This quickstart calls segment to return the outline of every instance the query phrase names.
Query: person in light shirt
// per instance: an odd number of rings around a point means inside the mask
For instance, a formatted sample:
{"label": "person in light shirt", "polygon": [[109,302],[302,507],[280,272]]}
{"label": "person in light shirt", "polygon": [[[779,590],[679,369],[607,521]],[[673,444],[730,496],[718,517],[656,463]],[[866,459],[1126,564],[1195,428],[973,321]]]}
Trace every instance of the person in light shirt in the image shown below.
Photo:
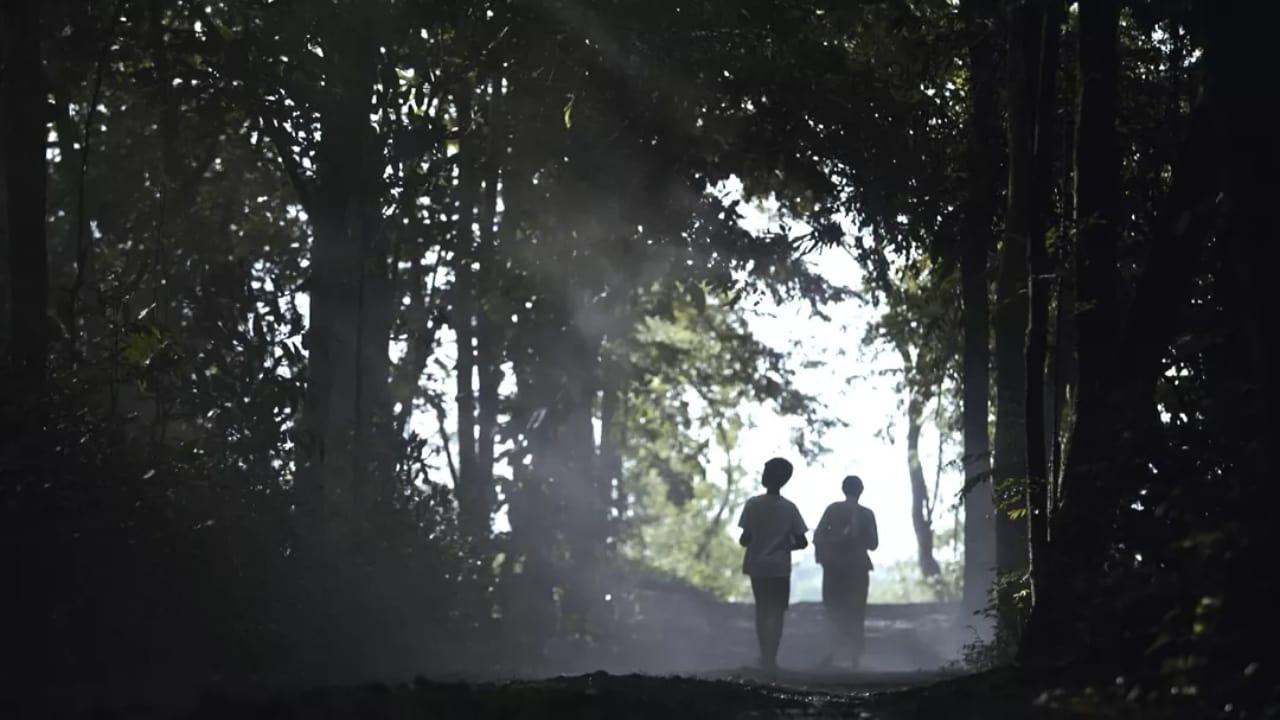
{"label": "person in light shirt", "polygon": [[[865,616],[869,584],[869,574],[873,567],[868,553],[878,548],[878,534],[874,512],[858,503],[863,490],[863,482],[859,477],[850,475],[841,482],[845,500],[832,503],[825,511],[814,534],[815,559],[823,567],[822,597],[826,615],[835,626],[838,643],[845,646],[851,654],[851,665],[856,668],[863,652],[865,636]],[[834,656],[828,656],[823,665],[831,664]]]}
{"label": "person in light shirt", "polygon": [[791,551],[807,548],[806,533],[808,529],[796,506],[781,495],[780,490],[791,478],[793,471],[791,463],[782,458],[774,458],[765,463],[761,482],[767,492],[747,499],[738,524],[742,531],[740,543],[744,548],[743,573],[750,576],[755,605],[756,630],[760,653],[760,665],[767,670],[775,670],[785,614],[789,606],[791,562]]}

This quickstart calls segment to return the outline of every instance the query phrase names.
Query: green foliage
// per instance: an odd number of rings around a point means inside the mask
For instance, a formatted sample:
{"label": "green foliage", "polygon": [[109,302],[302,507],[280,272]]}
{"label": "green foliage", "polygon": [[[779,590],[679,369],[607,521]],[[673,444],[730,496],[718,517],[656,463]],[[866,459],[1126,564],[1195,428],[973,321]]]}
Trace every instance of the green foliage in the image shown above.
{"label": "green foliage", "polygon": [[[836,422],[825,417],[817,400],[793,390],[786,356],[762,345],[747,332],[742,310],[699,292],[693,298],[676,300],[665,316],[646,316],[632,341],[629,359],[635,377],[625,413],[627,443],[623,450],[624,472],[630,498],[626,552],[638,560],[726,598],[743,598],[746,586],[740,571],[741,551],[731,534],[742,502],[756,491],[755,475],[740,465],[736,448],[748,406],[764,404],[782,413],[806,418],[810,427],[820,430]],[[816,452],[806,446],[801,452]]]}
{"label": "green foliage", "polygon": [[704,480],[695,483],[690,497],[681,497],[678,504],[669,496],[670,481],[651,474],[631,478],[638,517],[634,520],[633,537],[627,544],[627,554],[645,565],[726,599],[743,600],[750,597],[749,587],[741,570],[742,550],[728,531],[737,519],[726,514],[717,519],[717,510],[727,502],[731,508],[739,507],[749,494],[747,488],[740,486],[729,492],[716,483]]}
{"label": "green foliage", "polygon": [[963,587],[963,528],[950,527],[935,534],[934,543],[935,552],[939,558],[940,575],[926,578],[922,576],[919,563],[914,560],[900,560],[883,567],[878,567],[873,573],[869,593],[869,602],[886,603],[930,602],[959,602]]}
{"label": "green foliage", "polygon": [[[95,637],[99,651],[133,647],[128,662],[163,664],[162,640],[181,627],[208,676],[255,658],[245,672],[330,653],[359,658],[412,637],[485,629],[505,597],[566,601],[572,565],[616,552],[728,598],[743,596],[732,514],[754,483],[736,451],[749,406],[798,418],[797,451],[812,458],[832,420],[791,382],[788,356],[752,338],[738,301],[756,292],[821,304],[846,295],[806,269],[810,249],[844,243],[867,271],[862,296],[885,311],[867,337],[898,349],[908,413],[935,402],[940,433],[953,433],[959,384],[955,230],[968,189],[964,153],[969,38],[955,2],[932,0],[831,4],[792,2],[612,3],[176,2],[41,3],[49,136],[47,176],[22,179],[48,188],[49,321],[55,332],[47,388],[3,387],[5,562],[18,570],[22,616],[44,634],[36,664],[89,673],[116,660],[75,653]],[[1112,263],[1121,307],[1159,307],[1142,322],[1169,326],[1151,342],[1149,365],[1068,378],[1072,388],[1110,380],[1133,412],[1121,429],[1127,452],[1085,475],[1107,500],[1074,515],[1105,552],[1061,587],[1088,626],[1069,629],[1147,669],[1142,699],[1160,688],[1274,705],[1261,627],[1275,604],[1256,579],[1274,576],[1272,362],[1259,249],[1274,234],[1258,199],[1272,190],[1262,175],[1202,162],[1190,174],[1210,179],[1189,198],[1171,194],[1180,164],[1240,153],[1222,130],[1248,118],[1222,98],[1238,73],[1217,65],[1254,46],[1214,47],[1217,5],[1179,0],[1127,6],[1120,27],[1119,168],[1121,234]],[[417,435],[414,414],[469,395],[427,371],[465,327],[475,332],[495,453],[528,477],[496,480],[515,537],[544,556],[494,564],[491,548],[459,539],[455,500],[432,464],[461,434]],[[344,406],[383,407],[360,480],[390,489],[338,527],[307,525],[324,484],[307,477],[308,461],[330,451],[305,431],[327,382]],[[1070,151],[1079,79],[1068,62],[1062,75],[1051,203],[1057,338],[1102,304],[1064,301],[1077,258]],[[317,368],[325,351],[309,321],[320,309],[346,311],[334,287],[387,314],[354,334],[375,349],[356,365],[397,349],[388,377],[334,379]],[[539,479],[594,488],[607,454],[592,432],[606,392],[617,407],[618,469],[589,518]],[[876,598],[954,598],[959,560],[944,560],[942,575],[924,585],[906,564],[883,569]],[[776,200],[779,222],[757,235],[740,227],[739,201]],[[321,234],[337,229],[355,259],[323,278]],[[1031,600],[1027,576],[1001,578],[995,596],[1024,611]],[[541,620],[591,639],[589,606]],[[1213,121],[1204,149],[1183,149],[1181,133],[1202,112]],[[999,510],[1022,521],[1022,481],[997,487]],[[329,532],[353,539],[350,558],[315,552]],[[986,664],[1013,656],[1008,636],[977,652]],[[1246,155],[1266,159],[1268,134],[1246,137]],[[1181,259],[1160,254],[1198,227]],[[715,194],[731,177],[741,181],[744,198]],[[353,605],[337,589],[369,588]],[[1123,343],[1150,329],[1130,322]],[[156,600],[139,609],[130,587]],[[949,558],[958,537],[936,539]]]}

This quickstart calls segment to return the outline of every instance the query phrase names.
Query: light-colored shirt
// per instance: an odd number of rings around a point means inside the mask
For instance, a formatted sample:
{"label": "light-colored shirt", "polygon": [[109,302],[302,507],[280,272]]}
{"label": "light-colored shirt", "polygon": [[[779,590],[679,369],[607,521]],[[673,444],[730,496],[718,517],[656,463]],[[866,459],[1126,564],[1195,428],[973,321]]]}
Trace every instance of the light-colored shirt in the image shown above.
{"label": "light-colored shirt", "polygon": [[868,552],[878,547],[878,532],[874,513],[870,509],[848,500],[829,504],[814,534],[815,558],[820,565],[870,571],[873,567]]}
{"label": "light-colored shirt", "polygon": [[791,549],[797,538],[803,536],[808,529],[796,506],[781,495],[764,494],[752,497],[745,503],[738,526],[749,535],[743,563],[743,573],[755,577],[789,577],[791,570]]}

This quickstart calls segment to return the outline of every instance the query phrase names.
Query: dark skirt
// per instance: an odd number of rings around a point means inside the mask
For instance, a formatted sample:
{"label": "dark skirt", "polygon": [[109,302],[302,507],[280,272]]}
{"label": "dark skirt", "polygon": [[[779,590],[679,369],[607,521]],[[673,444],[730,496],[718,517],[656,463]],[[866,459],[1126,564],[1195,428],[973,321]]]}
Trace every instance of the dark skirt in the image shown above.
{"label": "dark skirt", "polygon": [[866,570],[827,565],[823,571],[822,593],[823,603],[827,617],[836,625],[842,635],[854,644],[855,652],[860,653],[861,649],[869,584],[869,574]]}

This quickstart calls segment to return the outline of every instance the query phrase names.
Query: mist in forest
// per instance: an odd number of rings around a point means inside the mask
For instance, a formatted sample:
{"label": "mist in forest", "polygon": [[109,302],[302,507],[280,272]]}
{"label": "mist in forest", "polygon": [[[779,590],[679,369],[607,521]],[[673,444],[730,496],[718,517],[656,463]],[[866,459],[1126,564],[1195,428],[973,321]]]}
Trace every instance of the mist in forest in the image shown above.
{"label": "mist in forest", "polygon": [[[1257,108],[1280,8],[1242,1],[10,0],[0,7],[0,559],[5,569],[2,713],[45,715],[372,683],[519,704],[521,687],[571,688],[579,696],[689,698],[685,712],[723,691],[742,710],[850,711],[876,689],[972,673],[931,694],[1019,702],[1020,710],[1261,717],[1280,710],[1270,578],[1276,577],[1276,168],[1280,163],[1271,117]],[[870,507],[880,527],[911,528],[875,576],[898,583],[862,622],[845,605],[865,591],[861,576],[826,583],[823,602],[794,596],[815,568],[754,561],[812,542],[819,517],[798,516],[760,456],[858,464],[841,387],[891,382],[896,403],[880,434],[900,463],[867,481],[900,488],[910,512]],[[803,478],[829,488],[851,561],[840,572],[870,573],[878,540],[840,476]],[[759,306],[830,330],[830,348],[772,342],[752,318]],[[856,263],[848,287],[823,272],[831,252]],[[772,444],[751,433],[760,416],[781,419]],[[803,381],[803,370],[831,366],[831,388]],[[572,675],[562,686],[481,683]],[[619,695],[577,693],[581,685],[619,680]],[[763,629],[785,617],[776,659]]]}

